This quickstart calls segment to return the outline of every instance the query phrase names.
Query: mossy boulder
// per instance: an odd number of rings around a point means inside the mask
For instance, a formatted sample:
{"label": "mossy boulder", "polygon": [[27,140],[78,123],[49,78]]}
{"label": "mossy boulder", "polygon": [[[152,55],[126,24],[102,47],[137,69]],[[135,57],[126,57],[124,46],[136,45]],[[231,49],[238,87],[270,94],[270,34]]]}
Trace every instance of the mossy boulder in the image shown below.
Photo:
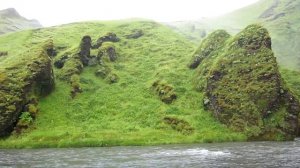
{"label": "mossy boulder", "polygon": [[86,66],[89,64],[90,50],[92,45],[92,41],[90,36],[87,35],[85,36],[81,39],[80,48],[80,52],[78,54],[83,65]]}
{"label": "mossy boulder", "polygon": [[171,126],[171,128],[183,134],[188,135],[193,133],[194,132],[194,128],[186,121],[182,119],[179,119],[175,117],[167,116],[168,117],[164,117],[163,120],[165,123]]}
{"label": "mossy boulder", "polygon": [[197,49],[193,54],[193,58],[188,66],[189,66],[189,68],[193,69],[197,68],[201,61],[207,57],[208,57],[215,54],[214,52],[221,48],[221,47],[225,45],[225,41],[231,36],[225,31],[223,30],[217,30],[209,35],[209,37],[205,38],[198,48]]}
{"label": "mossy boulder", "polygon": [[83,69],[83,65],[78,54],[76,54],[71,56],[65,60],[63,66],[58,74],[59,79],[64,80],[70,81],[71,76],[77,74],[77,75],[81,73]]}
{"label": "mossy boulder", "polygon": [[59,69],[63,68],[64,65],[68,58],[68,55],[65,55],[63,56],[54,62],[54,66]]}
{"label": "mossy boulder", "polygon": [[155,81],[152,85],[152,87],[158,96],[160,97],[161,101],[167,104],[171,104],[173,101],[177,99],[177,96],[175,92],[173,87],[169,85],[164,82],[160,81]]}
{"label": "mossy boulder", "polygon": [[45,43],[48,44],[44,46],[45,49],[48,55],[48,56],[53,57],[55,57],[57,55],[57,51],[55,50],[53,41],[54,40],[50,39]]}
{"label": "mossy boulder", "polygon": [[[207,50],[200,50],[199,55],[206,55],[198,68],[196,78],[196,87],[200,90],[205,91],[205,97],[203,101],[204,106],[211,111],[218,120],[234,130],[243,132],[252,140],[283,140],[292,139],[297,135],[298,129],[298,116],[300,109],[299,102],[286,86],[278,70],[278,66],[274,54],[271,49],[271,39],[266,29],[259,25],[250,25],[234,37],[229,38],[225,36],[227,40],[212,48],[209,53],[212,53],[207,56]],[[214,38],[220,39],[220,37],[209,35],[205,41],[214,41]]]}
{"label": "mossy boulder", "polygon": [[105,56],[109,58],[109,60],[113,62],[114,61],[117,59],[117,55],[115,47],[113,43],[111,42],[105,42],[99,49],[97,56],[100,61],[103,58],[101,57],[105,57]]}
{"label": "mossy boulder", "polygon": [[49,44],[47,42],[32,48],[26,52],[21,53],[18,60],[10,60],[11,58],[4,61],[0,62],[0,83],[1,81],[0,90],[0,136],[4,136],[9,134],[13,129],[20,117],[21,113],[24,109],[29,110],[33,113],[38,111],[28,104],[32,101],[32,97],[44,96],[48,94],[53,90],[54,86],[54,79],[52,67],[50,58],[47,53],[46,49]]}

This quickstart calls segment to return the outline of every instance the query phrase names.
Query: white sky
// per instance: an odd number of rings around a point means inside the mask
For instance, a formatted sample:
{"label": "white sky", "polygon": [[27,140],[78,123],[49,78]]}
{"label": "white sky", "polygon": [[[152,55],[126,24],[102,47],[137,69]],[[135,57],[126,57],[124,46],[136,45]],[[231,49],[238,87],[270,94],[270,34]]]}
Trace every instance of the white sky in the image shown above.
{"label": "white sky", "polygon": [[143,18],[152,19],[158,21],[169,21],[192,20],[199,19],[205,17],[215,17],[248,5],[258,1],[259,0],[0,0],[0,9],[3,9],[11,7],[15,8],[21,15],[29,19],[38,19],[43,26],[50,26],[67,23],[86,20],[109,20],[129,18]]}

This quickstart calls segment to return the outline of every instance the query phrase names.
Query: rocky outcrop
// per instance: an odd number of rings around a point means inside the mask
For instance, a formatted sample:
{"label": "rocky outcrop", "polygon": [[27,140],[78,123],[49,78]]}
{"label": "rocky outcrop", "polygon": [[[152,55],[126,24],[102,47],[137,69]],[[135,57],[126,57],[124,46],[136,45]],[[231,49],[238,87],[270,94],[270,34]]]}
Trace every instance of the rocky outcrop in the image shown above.
{"label": "rocky outcrop", "polygon": [[79,47],[71,51],[69,51],[65,53],[59,58],[54,62],[55,67],[56,67],[61,70],[58,76],[61,79],[70,81],[72,75],[79,75],[83,69],[84,66],[86,66],[90,65],[90,63],[92,56],[90,55],[91,45],[92,41],[90,36],[87,35],[82,37]]}
{"label": "rocky outcrop", "polygon": [[189,66],[190,69],[194,69],[198,67],[198,66],[202,61],[204,59],[209,56],[214,54],[214,51],[216,51],[223,46],[224,46],[225,42],[230,36],[226,31],[222,30],[218,30],[212,33],[211,33],[209,38],[205,38],[198,49],[193,53],[193,58],[188,66]]}
{"label": "rocky outcrop", "polygon": [[54,79],[50,57],[47,54],[46,50],[48,43],[32,48],[28,51],[20,55],[26,56],[26,61],[20,64],[20,60],[16,60],[11,64],[6,64],[0,65],[0,130],[0,136],[4,136],[9,134],[15,126],[24,110],[28,110],[28,112],[30,108],[33,115],[34,111],[31,104],[35,104],[33,103],[36,102],[36,98],[40,96],[44,96],[48,94],[53,90],[54,86]]}
{"label": "rocky outcrop", "polygon": [[92,48],[95,49],[99,48],[102,44],[102,43],[107,42],[116,42],[120,41],[120,40],[115,33],[111,32],[110,32],[105,35],[97,39],[97,41],[95,45],[94,44]]}
{"label": "rocky outcrop", "polygon": [[[299,101],[293,95],[286,86],[279,73],[277,63],[271,48],[271,39],[266,29],[258,25],[250,25],[237,35],[228,39],[218,47],[213,47],[210,55],[204,58],[197,70],[196,83],[198,89],[204,91],[206,96],[203,101],[204,106],[213,112],[214,116],[221,122],[225,124],[230,128],[236,131],[244,132],[250,140],[282,140],[293,139],[298,133],[298,116],[300,109]],[[206,41],[213,41],[218,36],[207,36]],[[199,54],[204,55],[206,50],[202,50]]]}
{"label": "rocky outcrop", "polygon": [[159,97],[160,97],[161,101],[167,104],[171,104],[173,101],[177,99],[177,96],[172,86],[169,85],[163,82],[159,81],[155,81],[152,85],[152,87]]}
{"label": "rocky outcrop", "polygon": [[80,51],[79,53],[80,59],[83,65],[86,66],[89,64],[90,50],[92,45],[91,43],[92,41],[90,36],[84,36],[81,41],[80,46]]}
{"label": "rocky outcrop", "polygon": [[65,63],[68,58],[68,55],[65,55],[63,56],[59,59],[54,62],[54,66],[59,69],[63,68],[63,67]]}
{"label": "rocky outcrop", "polygon": [[48,56],[53,57],[55,57],[57,54],[57,52],[54,47],[53,40],[50,39],[50,41],[49,39],[47,43],[46,41],[47,46],[45,46],[46,51],[48,55]]}
{"label": "rocky outcrop", "polygon": [[117,56],[114,44],[110,42],[105,42],[100,48],[98,52],[98,55],[97,56],[100,61],[102,57],[106,56],[110,59],[109,60],[113,62],[114,61],[117,59]]}

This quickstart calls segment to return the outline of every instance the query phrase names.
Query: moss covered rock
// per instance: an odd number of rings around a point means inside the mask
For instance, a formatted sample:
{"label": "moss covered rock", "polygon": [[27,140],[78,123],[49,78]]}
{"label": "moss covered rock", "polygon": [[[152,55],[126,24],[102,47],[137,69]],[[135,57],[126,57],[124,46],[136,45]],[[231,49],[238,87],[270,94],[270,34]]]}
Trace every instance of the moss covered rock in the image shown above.
{"label": "moss covered rock", "polygon": [[48,55],[48,56],[53,57],[57,55],[57,51],[55,50],[53,41],[54,40],[50,39],[45,43],[48,44],[44,46],[45,49]]}
{"label": "moss covered rock", "polygon": [[[32,113],[37,112],[37,109],[33,109],[32,105],[28,105],[32,101],[32,97],[39,96],[44,96],[48,94],[53,90],[54,86],[54,78],[51,64],[51,60],[47,53],[47,46],[49,46],[49,41],[45,42],[47,43],[32,48],[26,52],[19,55],[21,56],[12,57],[13,60],[8,59],[0,63],[0,83],[1,81],[0,90],[0,137],[9,134],[13,129],[20,117],[21,113],[24,109],[30,110]],[[13,58],[19,58],[16,60]]]}
{"label": "moss covered rock", "polygon": [[91,41],[92,41],[90,36],[87,35],[85,36],[81,39],[80,48],[80,52],[78,53],[81,61],[84,66],[88,65],[89,63],[90,51],[92,44],[91,46]]}
{"label": "moss covered rock", "polygon": [[175,118],[177,117],[173,117],[167,116],[169,117],[164,117],[163,120],[165,123],[171,126],[171,128],[186,135],[192,134],[194,132],[194,128],[186,121],[181,119]]}
{"label": "moss covered rock", "polygon": [[69,57],[65,60],[64,61],[63,67],[61,69],[60,73],[58,75],[59,79],[66,80],[70,81],[71,76],[77,74],[77,75],[81,73],[83,69],[83,65],[78,54],[76,54],[74,55]]}
{"label": "moss covered rock", "polygon": [[199,90],[204,90],[206,97],[203,101],[204,106],[211,110],[218,120],[234,130],[243,132],[247,135],[249,139],[276,140],[292,139],[297,135],[298,127],[298,114],[300,110],[299,102],[287,88],[279,73],[277,63],[271,48],[271,39],[266,29],[258,25],[250,25],[234,37],[228,38],[225,32],[221,37],[215,36],[216,32],[207,37],[202,46],[208,41],[223,41],[209,50],[201,49],[198,55],[202,55],[196,78],[196,85]]}
{"label": "moss covered rock", "polygon": [[94,44],[92,48],[94,49],[98,48],[105,42],[116,42],[120,41],[120,37],[119,39],[116,34],[112,32],[110,32],[106,33],[103,37],[102,35],[101,37],[97,39],[95,46]]}
{"label": "moss covered rock", "polygon": [[100,61],[102,57],[106,56],[108,57],[110,61],[115,61],[117,59],[117,55],[115,47],[113,43],[111,42],[106,42],[100,47],[102,48],[99,48],[98,54],[97,56]]}
{"label": "moss covered rock", "polygon": [[173,101],[177,99],[177,96],[175,92],[173,87],[169,85],[164,82],[160,81],[155,81],[152,85],[152,87],[159,97],[160,97],[161,101],[167,104],[171,104]]}
{"label": "moss covered rock", "polygon": [[226,31],[222,30],[218,30],[210,34],[208,38],[205,38],[199,47],[193,54],[193,60],[192,58],[190,65],[189,63],[189,68],[194,69],[198,67],[202,60],[211,55],[214,55],[217,50],[224,46],[225,42],[230,36]]}

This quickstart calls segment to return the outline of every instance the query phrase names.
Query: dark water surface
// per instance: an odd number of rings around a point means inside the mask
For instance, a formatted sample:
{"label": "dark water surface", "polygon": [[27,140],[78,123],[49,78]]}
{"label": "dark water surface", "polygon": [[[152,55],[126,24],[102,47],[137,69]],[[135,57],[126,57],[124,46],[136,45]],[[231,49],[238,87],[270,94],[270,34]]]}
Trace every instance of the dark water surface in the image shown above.
{"label": "dark water surface", "polygon": [[145,147],[113,147],[91,148],[77,148],[55,149],[30,149],[12,150],[0,149],[0,167],[64,167],[62,168],[71,167],[215,167],[247,167],[251,168],[260,167],[300,167],[300,139],[288,142],[255,142],[233,143],[202,144],[184,145],[149,146]]}

